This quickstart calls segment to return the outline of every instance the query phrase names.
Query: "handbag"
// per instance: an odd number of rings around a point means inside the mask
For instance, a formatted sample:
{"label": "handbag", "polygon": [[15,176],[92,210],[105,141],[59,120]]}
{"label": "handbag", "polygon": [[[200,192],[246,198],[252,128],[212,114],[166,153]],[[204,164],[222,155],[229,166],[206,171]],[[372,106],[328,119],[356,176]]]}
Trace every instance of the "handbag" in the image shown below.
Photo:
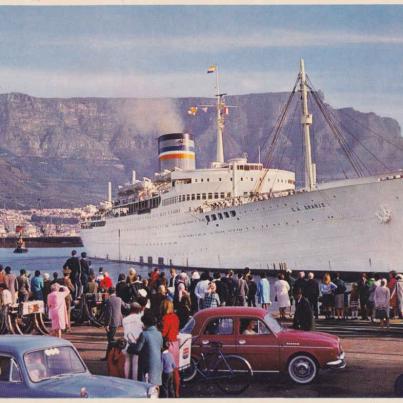
{"label": "handbag", "polygon": [[133,355],[138,354],[136,347],[136,343],[134,343],[128,342],[127,348],[126,351],[127,353]]}

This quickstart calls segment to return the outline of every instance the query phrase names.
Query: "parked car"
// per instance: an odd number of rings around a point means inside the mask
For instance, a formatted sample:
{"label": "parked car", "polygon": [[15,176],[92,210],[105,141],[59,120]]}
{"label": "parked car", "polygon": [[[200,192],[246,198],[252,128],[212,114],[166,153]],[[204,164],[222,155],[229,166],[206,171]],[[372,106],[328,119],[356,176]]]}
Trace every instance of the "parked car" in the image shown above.
{"label": "parked car", "polygon": [[16,335],[1,335],[0,340],[0,397],[29,398],[65,398],[69,397],[116,398],[139,397],[137,398],[158,397],[158,388],[146,383],[113,377],[97,376],[91,374],[74,346],[68,341],[50,336]]}
{"label": "parked car", "polygon": [[320,368],[342,368],[346,366],[344,353],[338,337],[330,334],[311,331],[302,331],[283,328],[265,309],[250,307],[220,307],[218,308],[210,308],[199,311],[190,319],[180,333],[192,334],[192,354],[193,366],[186,370],[185,380],[190,380],[198,373],[192,369],[200,356],[200,352],[205,350],[211,342],[222,342],[224,354],[237,354],[248,360],[254,373],[267,372],[287,372],[291,380],[299,384],[306,384],[312,382],[317,376]]}

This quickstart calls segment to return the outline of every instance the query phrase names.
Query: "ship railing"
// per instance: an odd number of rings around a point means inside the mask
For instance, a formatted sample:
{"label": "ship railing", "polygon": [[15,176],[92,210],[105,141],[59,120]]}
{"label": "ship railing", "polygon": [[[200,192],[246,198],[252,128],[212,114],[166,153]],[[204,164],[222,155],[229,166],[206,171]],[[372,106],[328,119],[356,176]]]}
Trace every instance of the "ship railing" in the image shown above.
{"label": "ship railing", "polygon": [[194,212],[199,212],[201,213],[219,209],[237,206],[244,205],[253,202],[268,200],[272,198],[282,197],[290,195],[295,194],[295,190],[289,190],[287,191],[271,192],[263,193],[259,193],[249,196],[241,196],[229,198],[224,199],[210,202],[206,202],[202,205],[194,209]]}

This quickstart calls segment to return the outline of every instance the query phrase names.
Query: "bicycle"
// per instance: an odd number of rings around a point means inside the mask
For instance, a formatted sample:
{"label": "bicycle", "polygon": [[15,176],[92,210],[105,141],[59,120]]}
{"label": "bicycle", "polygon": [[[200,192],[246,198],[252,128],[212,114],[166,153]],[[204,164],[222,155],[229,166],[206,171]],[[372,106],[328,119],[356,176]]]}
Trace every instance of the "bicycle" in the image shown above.
{"label": "bicycle", "polygon": [[210,351],[206,353],[202,351],[199,360],[191,359],[191,365],[182,372],[182,382],[189,382],[194,379],[197,375],[201,376],[204,380],[215,383],[220,390],[228,394],[239,394],[245,391],[250,385],[253,376],[253,372],[250,363],[244,358],[238,355],[226,354],[222,353],[222,343],[218,342],[211,342],[206,345],[202,345],[203,348],[209,348]]}

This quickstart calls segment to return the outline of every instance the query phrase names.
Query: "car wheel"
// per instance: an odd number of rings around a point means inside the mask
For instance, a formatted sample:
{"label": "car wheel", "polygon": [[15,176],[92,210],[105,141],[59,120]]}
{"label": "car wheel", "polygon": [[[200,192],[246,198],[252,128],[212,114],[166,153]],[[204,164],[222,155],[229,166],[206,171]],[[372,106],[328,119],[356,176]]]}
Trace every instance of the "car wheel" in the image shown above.
{"label": "car wheel", "polygon": [[293,357],[289,362],[288,367],[288,373],[292,381],[299,384],[307,384],[313,381],[316,377],[318,373],[318,366],[314,359],[307,355],[302,354]]}
{"label": "car wheel", "polygon": [[399,375],[401,376],[398,376],[395,382],[395,392],[396,396],[401,397],[403,397],[403,374]]}

